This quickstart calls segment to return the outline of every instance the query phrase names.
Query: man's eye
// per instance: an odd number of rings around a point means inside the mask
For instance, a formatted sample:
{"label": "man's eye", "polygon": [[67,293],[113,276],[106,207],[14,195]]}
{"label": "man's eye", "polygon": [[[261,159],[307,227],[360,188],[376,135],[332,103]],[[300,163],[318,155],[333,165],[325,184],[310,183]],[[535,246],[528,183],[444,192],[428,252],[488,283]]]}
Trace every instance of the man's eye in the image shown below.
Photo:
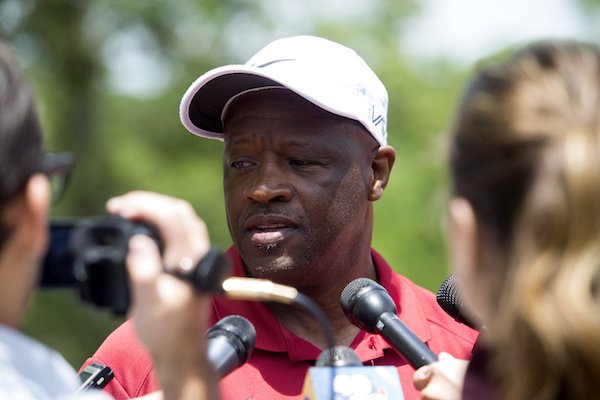
{"label": "man's eye", "polygon": [[249,167],[252,164],[248,161],[244,160],[239,160],[241,161],[234,161],[230,163],[230,166],[235,169],[240,169]]}
{"label": "man's eye", "polygon": [[289,161],[290,165],[295,166],[300,166],[298,167],[314,165],[316,163],[307,160],[293,159]]}

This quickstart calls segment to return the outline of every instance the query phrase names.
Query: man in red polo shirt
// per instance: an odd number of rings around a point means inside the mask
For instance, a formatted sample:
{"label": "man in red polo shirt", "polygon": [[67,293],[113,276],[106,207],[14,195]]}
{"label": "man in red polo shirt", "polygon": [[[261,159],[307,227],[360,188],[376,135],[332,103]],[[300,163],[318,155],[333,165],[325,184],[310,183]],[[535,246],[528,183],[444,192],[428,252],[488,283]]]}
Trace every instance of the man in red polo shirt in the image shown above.
{"label": "man in red polo shirt", "polygon": [[[275,41],[261,50],[245,64],[220,67],[206,73],[193,83],[183,97],[180,114],[184,126],[196,135],[224,141],[223,179],[228,224],[234,245],[228,251],[233,263],[233,275],[267,279],[296,288],[316,302],[326,314],[333,328],[335,344],[352,347],[365,365],[392,365],[397,367],[405,399],[418,399],[420,394],[412,386],[413,369],[381,336],[365,333],[348,321],[340,306],[340,293],[349,282],[362,276],[375,280],[387,289],[396,304],[399,316],[414,333],[436,353],[444,351],[461,358],[468,358],[477,333],[456,322],[438,307],[433,294],[394,272],[382,257],[371,248],[373,221],[373,203],[383,195],[395,158],[395,151],[387,142],[387,91],[377,76],[354,51],[337,43],[316,37],[298,36]],[[239,314],[253,322],[257,332],[256,348],[248,362],[221,380],[220,388],[224,399],[300,399],[305,374],[327,344],[320,328],[311,316],[282,305],[237,301],[214,296],[212,323],[227,315]],[[115,377],[106,389],[118,399],[126,399],[159,389],[151,360],[136,340],[130,321],[111,334],[88,362],[101,362],[113,368]],[[132,217],[131,210],[144,206],[147,213],[162,213],[167,207],[182,219],[202,223],[189,207],[175,199],[165,200],[162,209],[151,210],[146,207],[158,195],[140,192],[126,195],[110,211]]]}

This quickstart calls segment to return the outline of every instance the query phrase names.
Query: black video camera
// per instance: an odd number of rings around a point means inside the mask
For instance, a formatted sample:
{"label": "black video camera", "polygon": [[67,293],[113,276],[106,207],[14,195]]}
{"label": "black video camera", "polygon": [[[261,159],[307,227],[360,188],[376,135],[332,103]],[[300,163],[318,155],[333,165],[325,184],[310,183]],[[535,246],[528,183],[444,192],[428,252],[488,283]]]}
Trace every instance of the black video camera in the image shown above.
{"label": "black video camera", "polygon": [[52,220],[50,224],[50,244],[44,260],[40,283],[40,288],[76,287],[82,301],[103,308],[109,308],[116,316],[126,313],[129,303],[129,289],[127,272],[125,266],[129,239],[136,234],[145,234],[154,239],[159,247],[162,247],[158,233],[149,225],[131,221],[115,216],[94,217],[75,219]]}

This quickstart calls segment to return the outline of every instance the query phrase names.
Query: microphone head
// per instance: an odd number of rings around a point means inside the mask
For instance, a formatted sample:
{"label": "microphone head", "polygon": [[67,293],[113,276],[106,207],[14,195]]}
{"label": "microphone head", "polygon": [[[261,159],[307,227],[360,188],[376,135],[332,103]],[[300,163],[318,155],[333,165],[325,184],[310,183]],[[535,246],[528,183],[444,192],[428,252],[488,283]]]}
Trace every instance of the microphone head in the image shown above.
{"label": "microphone head", "polygon": [[229,315],[220,320],[206,332],[206,336],[207,340],[213,338],[221,336],[228,338],[231,344],[235,349],[240,365],[244,364],[249,358],[256,344],[256,330],[253,324],[247,319],[239,315]]}
{"label": "microphone head", "polygon": [[315,365],[318,367],[344,367],[363,366],[358,356],[354,350],[346,346],[339,345],[325,350],[319,355]]}
{"label": "microphone head", "polygon": [[343,290],[340,297],[340,304],[344,312],[348,318],[353,324],[370,333],[378,333],[377,324],[379,317],[383,314],[388,312],[396,314],[396,308],[395,303],[385,288],[369,278],[359,278],[350,282]]}
{"label": "microphone head", "polygon": [[464,303],[460,290],[460,283],[455,273],[451,273],[443,282],[437,292],[436,297],[437,302],[446,313],[458,321],[472,328],[474,328],[473,324],[463,315]]}

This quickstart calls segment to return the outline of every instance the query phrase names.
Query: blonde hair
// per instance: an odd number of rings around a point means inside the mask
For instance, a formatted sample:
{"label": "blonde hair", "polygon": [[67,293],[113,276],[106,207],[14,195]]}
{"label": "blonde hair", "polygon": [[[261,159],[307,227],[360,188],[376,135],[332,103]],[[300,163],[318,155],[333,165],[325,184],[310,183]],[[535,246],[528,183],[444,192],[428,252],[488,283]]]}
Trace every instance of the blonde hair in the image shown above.
{"label": "blonde hair", "polygon": [[600,398],[600,125],[600,51],[592,45],[574,42],[544,42],[527,47],[503,63],[485,69],[476,77],[465,94],[452,134],[451,167],[454,193],[470,201],[481,224],[503,256],[498,265],[502,266],[496,313],[489,332],[491,356],[490,372],[500,386],[500,398],[515,400],[524,399],[579,399]]}

